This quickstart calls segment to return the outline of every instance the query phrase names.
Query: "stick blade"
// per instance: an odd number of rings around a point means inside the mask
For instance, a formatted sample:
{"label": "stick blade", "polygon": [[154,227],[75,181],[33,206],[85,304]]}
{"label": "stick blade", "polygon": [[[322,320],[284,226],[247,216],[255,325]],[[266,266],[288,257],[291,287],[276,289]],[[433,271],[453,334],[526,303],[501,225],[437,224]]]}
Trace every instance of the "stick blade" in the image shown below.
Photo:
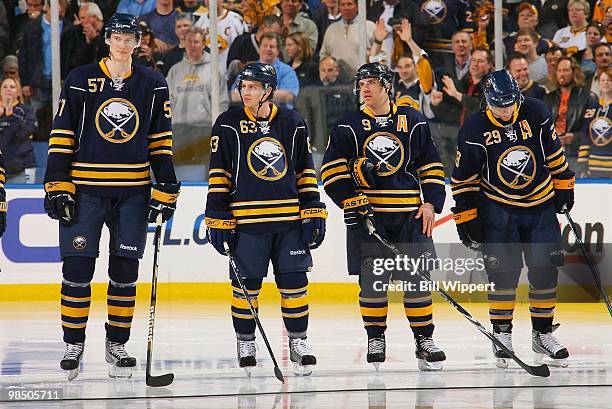
{"label": "stick blade", "polygon": [[549,377],[550,375],[550,371],[549,367],[545,364],[541,364],[543,365],[535,366],[530,366],[528,371],[531,375],[535,376],[544,377]]}
{"label": "stick blade", "polygon": [[283,374],[278,366],[275,366],[274,368],[274,372],[276,377],[280,382],[284,384],[285,381],[284,378]]}
{"label": "stick blade", "polygon": [[164,387],[169,385],[173,382],[174,378],[174,374],[172,373],[162,375],[158,376],[152,376],[150,375],[146,376],[146,385],[152,387]]}

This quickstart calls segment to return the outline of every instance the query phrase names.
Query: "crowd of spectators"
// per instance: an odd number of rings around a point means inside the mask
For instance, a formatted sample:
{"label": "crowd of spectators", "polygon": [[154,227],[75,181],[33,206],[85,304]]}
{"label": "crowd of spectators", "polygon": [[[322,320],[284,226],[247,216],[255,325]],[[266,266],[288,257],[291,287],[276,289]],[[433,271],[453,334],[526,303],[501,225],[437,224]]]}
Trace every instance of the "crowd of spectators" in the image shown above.
{"label": "crowd of spectators", "polygon": [[[274,65],[279,77],[279,86],[273,97],[278,105],[299,110],[311,126],[314,147],[324,148],[330,123],[342,113],[358,107],[352,92],[351,79],[361,63],[357,18],[358,0],[220,0],[216,9],[220,76],[213,79],[211,67],[209,0],[58,0],[60,15],[60,56],[62,80],[76,66],[99,61],[109,54],[103,33],[104,24],[115,11],[137,15],[144,35],[133,61],[159,71],[168,79],[175,124],[201,128],[203,136],[212,125],[212,81],[220,82],[220,112],[241,100],[236,88],[236,76],[247,62],[259,61]],[[494,68],[493,3],[488,0],[367,0],[366,21],[367,60],[387,63],[395,73],[393,95],[395,102],[419,108],[431,122],[433,135],[449,171],[455,153],[457,132],[467,115],[482,108],[482,78]],[[601,84],[603,78],[607,85],[611,60],[612,22],[612,1],[603,0],[503,0],[504,65],[517,80],[524,95],[543,100],[552,113],[556,130],[568,156],[576,158],[586,150],[589,117],[585,118],[587,106],[607,107],[609,102]],[[51,40],[49,0],[1,0],[0,5],[0,57],[2,72],[0,111],[0,148],[14,165],[7,172],[13,181],[32,180],[35,164],[30,141],[48,139],[51,115]],[[611,147],[609,128],[604,138]]]}

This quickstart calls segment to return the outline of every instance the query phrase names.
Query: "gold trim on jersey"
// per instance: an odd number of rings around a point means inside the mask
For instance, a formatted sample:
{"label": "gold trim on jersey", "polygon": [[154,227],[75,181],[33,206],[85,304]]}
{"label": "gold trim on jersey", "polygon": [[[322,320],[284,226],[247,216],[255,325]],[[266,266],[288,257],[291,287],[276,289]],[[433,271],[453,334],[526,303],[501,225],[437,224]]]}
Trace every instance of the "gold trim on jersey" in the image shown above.
{"label": "gold trim on jersey", "polygon": [[102,103],[98,108],[94,119],[96,128],[100,136],[104,139],[112,143],[124,143],[130,141],[136,134],[140,126],[139,114],[135,106],[129,100],[122,98],[110,98]]}
{"label": "gold trim on jersey", "polygon": [[70,174],[74,184],[82,185],[103,186],[134,186],[150,184],[151,182],[149,162],[134,164],[109,164],[78,162],[72,162]]}
{"label": "gold trim on jersey", "polygon": [[366,196],[369,202],[372,206],[373,211],[378,212],[410,212],[418,209],[422,203],[420,195],[421,191],[417,189],[403,190],[387,190],[363,189],[362,191]]}
{"label": "gold trim on jersey", "polygon": [[[530,148],[518,144],[507,149],[499,156],[496,169],[499,180],[505,185],[512,189],[521,189],[531,184],[536,174],[536,156]],[[511,172],[512,181],[507,180],[504,173]],[[502,167],[506,171],[502,173]],[[522,177],[523,183],[519,183]]]}
{"label": "gold trim on jersey", "polygon": [[[273,103],[271,105],[271,112],[269,117],[266,121],[270,122],[274,119],[278,112],[278,110],[277,106]],[[250,121],[256,122],[257,124],[258,120],[251,111],[250,108],[245,106],[244,109],[245,114],[246,114]]]}
{"label": "gold trim on jersey", "polygon": [[[365,107],[362,111],[364,114],[370,117],[375,119],[377,116],[373,113],[369,107]],[[390,117],[396,113],[398,109],[397,105],[392,102],[389,104],[391,105],[391,109],[387,117]],[[383,115],[378,115],[379,118]]]}
{"label": "gold trim on jersey", "polygon": [[299,200],[297,199],[283,199],[239,202],[234,202],[230,204],[230,211],[234,217],[236,217],[237,224],[244,224],[299,220],[300,216]]}
{"label": "gold trim on jersey", "polygon": [[252,143],[247,152],[247,164],[252,174],[261,179],[267,181],[276,181],[284,177],[287,171],[287,157],[284,146],[277,140],[272,137],[262,137]]}
{"label": "gold trim on jersey", "polygon": [[[99,66],[102,71],[108,78],[112,80],[113,78],[108,69],[106,65],[106,63],[109,59],[110,58],[106,57],[99,61]],[[131,68],[130,71],[123,76],[124,80],[130,77],[133,72]]]}
{"label": "gold trim on jersey", "polygon": [[[485,111],[488,118],[492,124],[496,126],[501,128],[505,128],[505,126],[499,122],[499,120],[495,117],[489,107]],[[512,118],[511,125],[515,123],[518,117],[519,113],[519,104],[514,103],[514,110]]]}
{"label": "gold trim on jersey", "polygon": [[547,175],[546,179],[539,184],[529,193],[521,195],[515,195],[506,193],[483,178],[481,185],[483,189],[483,193],[489,198],[498,202],[521,207],[531,207],[541,204],[554,197],[554,191],[551,176]]}

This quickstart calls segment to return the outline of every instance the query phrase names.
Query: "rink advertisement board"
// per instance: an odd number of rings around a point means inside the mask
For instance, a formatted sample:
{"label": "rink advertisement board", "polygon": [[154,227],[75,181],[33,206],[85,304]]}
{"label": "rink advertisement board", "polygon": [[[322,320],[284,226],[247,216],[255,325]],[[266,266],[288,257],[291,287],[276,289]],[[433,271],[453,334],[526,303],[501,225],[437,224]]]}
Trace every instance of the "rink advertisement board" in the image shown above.
{"label": "rink advertisement board", "polygon": [[[57,223],[46,216],[43,207],[43,191],[40,186],[7,189],[8,206],[7,229],[1,240],[0,263],[0,284],[23,284],[58,283],[61,276],[61,265],[59,256]],[[227,259],[216,253],[206,240],[204,214],[207,186],[203,184],[188,184],[182,188],[177,211],[173,219],[164,225],[160,261],[159,278],[160,282],[226,282],[228,275]],[[576,202],[572,215],[585,241],[592,243],[610,243],[612,239],[612,183],[604,181],[578,183],[575,190]],[[323,198],[329,210],[326,239],[322,246],[314,252],[314,268],[309,280],[316,282],[355,282],[346,273],[345,238],[345,228],[340,210],[323,194]],[[433,241],[437,243],[457,243],[458,239],[450,211],[451,203],[449,186],[443,214],[439,215]],[[105,228],[100,245],[100,253],[94,282],[107,282],[108,234]],[[141,263],[141,280],[149,280],[152,269],[152,252],[153,226],[150,226],[145,254]],[[573,236],[565,218],[559,215],[565,250],[575,250]],[[573,257],[566,258],[571,266]]]}

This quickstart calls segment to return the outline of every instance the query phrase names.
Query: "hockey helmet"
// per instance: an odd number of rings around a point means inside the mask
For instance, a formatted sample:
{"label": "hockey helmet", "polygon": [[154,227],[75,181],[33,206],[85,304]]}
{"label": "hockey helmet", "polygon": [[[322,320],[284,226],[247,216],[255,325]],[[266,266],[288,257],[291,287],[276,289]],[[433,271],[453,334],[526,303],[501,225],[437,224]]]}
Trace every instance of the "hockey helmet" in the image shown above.
{"label": "hockey helmet", "polygon": [[105,27],[104,35],[107,42],[112,33],[130,33],[135,35],[136,39],[136,43],[139,44],[141,38],[142,30],[135,16],[130,14],[122,13],[115,13],[108,21]]}
{"label": "hockey helmet", "polygon": [[486,75],[484,79],[484,86],[483,90],[486,101],[489,106],[505,108],[521,101],[521,91],[515,78],[506,70],[502,69],[497,71],[492,72]]}
{"label": "hockey helmet", "polygon": [[254,81],[261,82],[266,90],[271,87],[273,93],[276,88],[278,80],[277,79],[277,74],[275,69],[272,65],[263,63],[256,62],[254,63],[247,64],[238,76],[238,86],[240,90],[243,81]]}
{"label": "hockey helmet", "polygon": [[360,90],[359,83],[362,80],[368,78],[375,78],[379,80],[382,87],[386,89],[389,94],[391,92],[393,75],[388,66],[378,62],[373,63],[368,63],[361,66],[355,75],[354,80],[354,86],[353,91],[355,95],[358,95]]}

